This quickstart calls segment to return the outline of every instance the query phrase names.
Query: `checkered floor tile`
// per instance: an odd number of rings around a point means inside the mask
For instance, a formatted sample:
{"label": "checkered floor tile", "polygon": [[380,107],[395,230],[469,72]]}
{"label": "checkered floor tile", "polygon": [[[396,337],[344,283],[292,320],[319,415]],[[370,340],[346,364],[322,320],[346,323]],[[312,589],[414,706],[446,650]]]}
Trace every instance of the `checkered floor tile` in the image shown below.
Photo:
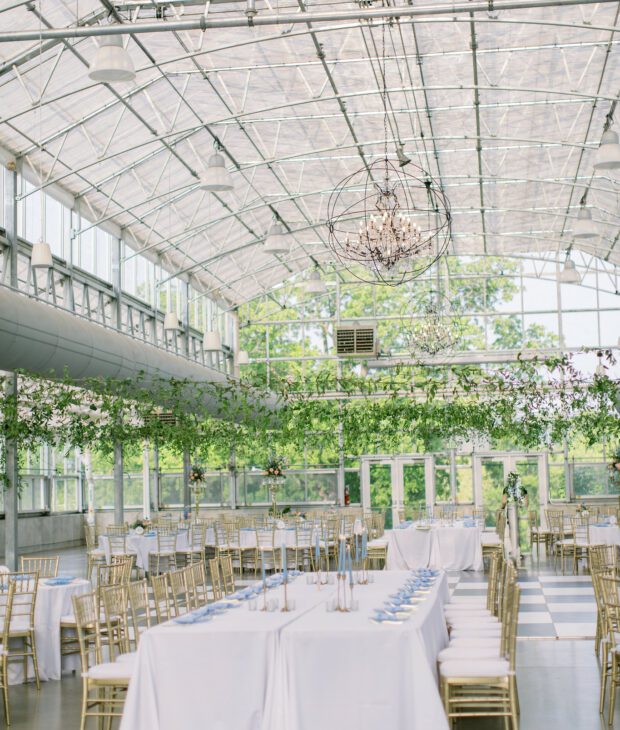
{"label": "checkered floor tile", "polygon": [[[521,599],[518,630],[518,637],[571,639],[594,638],[596,625],[596,606],[590,575],[566,576],[551,574],[531,574],[524,571],[518,578],[521,589]],[[472,598],[486,595],[486,582],[482,580],[480,574],[461,574],[449,575],[449,585],[455,597]]]}

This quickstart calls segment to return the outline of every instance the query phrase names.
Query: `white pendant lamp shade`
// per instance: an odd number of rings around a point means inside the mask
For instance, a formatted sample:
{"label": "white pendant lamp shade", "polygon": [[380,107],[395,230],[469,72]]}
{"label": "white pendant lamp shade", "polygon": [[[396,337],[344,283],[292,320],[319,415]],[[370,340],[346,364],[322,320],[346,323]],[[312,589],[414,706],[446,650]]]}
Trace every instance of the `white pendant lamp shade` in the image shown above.
{"label": "white pendant lamp shade", "polygon": [[200,188],[209,192],[223,192],[230,191],[234,188],[232,177],[226,168],[224,156],[216,152],[209,158],[206,169],[200,176]]}
{"label": "white pendant lamp shade", "polygon": [[164,319],[164,331],[175,331],[179,330],[179,324],[178,317],[176,312],[167,312]]}
{"label": "white pendant lamp shade", "polygon": [[604,377],[606,374],[606,369],[604,365],[599,361],[597,365],[595,370],[595,374],[600,377]]}
{"label": "white pendant lamp shade", "polygon": [[591,210],[581,207],[578,213],[578,217],[573,226],[573,237],[578,239],[593,238],[598,235],[598,230],[595,221],[592,220]]}
{"label": "white pendant lamp shade", "polygon": [[576,268],[574,261],[568,257],[564,264],[564,268],[559,274],[558,278],[562,283],[575,284],[581,284],[581,277],[579,273]]}
{"label": "white pendant lamp shade", "polygon": [[608,129],[603,133],[601,143],[595,154],[593,167],[598,170],[607,170],[620,168],[620,145],[617,133]]}
{"label": "white pendant lamp shade", "polygon": [[219,332],[215,331],[205,331],[203,339],[203,350],[209,352],[216,352],[222,350],[221,338]]}
{"label": "white pendant lamp shade", "polygon": [[322,280],[319,271],[312,271],[309,276],[305,283],[305,287],[306,293],[315,295],[319,295],[327,293],[327,288],[326,283]]}
{"label": "white pendant lamp shade", "polygon": [[249,355],[247,351],[243,350],[239,350],[237,357],[237,364],[240,365],[245,365],[249,364]]}
{"label": "white pendant lamp shade", "polygon": [[31,267],[44,269],[48,268],[52,268],[53,264],[51,249],[49,244],[40,240],[38,243],[33,244],[31,256]]}
{"label": "white pendant lamp shade", "polygon": [[130,55],[123,45],[123,37],[119,35],[111,35],[102,38],[93,61],[90,66],[88,75],[91,80],[98,82],[126,82],[134,80],[136,75]]}
{"label": "white pendant lamp shade", "polygon": [[276,254],[285,254],[289,252],[289,244],[287,240],[287,233],[283,225],[278,221],[273,221],[264,242],[263,249],[265,253]]}

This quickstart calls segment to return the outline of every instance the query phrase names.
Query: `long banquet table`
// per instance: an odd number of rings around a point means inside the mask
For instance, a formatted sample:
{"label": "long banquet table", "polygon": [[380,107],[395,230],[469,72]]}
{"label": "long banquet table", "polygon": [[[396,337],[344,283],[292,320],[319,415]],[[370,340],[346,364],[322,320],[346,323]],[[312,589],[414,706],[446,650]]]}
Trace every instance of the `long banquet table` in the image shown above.
{"label": "long banquet table", "polygon": [[[176,730],[179,726],[211,730],[385,730],[448,730],[438,690],[435,665],[438,652],[448,643],[442,607],[448,596],[447,578],[443,573],[408,621],[396,624],[377,624],[370,620],[374,610],[406,581],[408,572],[376,572],[374,584],[354,587],[355,596],[360,605],[357,612],[345,614],[326,611],[326,602],[335,595],[335,585],[307,585],[303,575],[289,586],[289,595],[297,604],[293,612],[250,612],[247,602],[205,623],[182,625],[171,622],[149,629],[141,638],[135,670],[127,696],[121,730]],[[283,587],[267,592],[282,601]]]}
{"label": "long banquet table", "polygon": [[403,529],[396,528],[385,533],[388,545],[387,570],[402,570],[426,567],[448,570],[482,570],[483,564],[481,541],[481,528],[476,526],[467,527],[459,523],[452,525],[443,525],[439,524],[427,525],[412,524]]}

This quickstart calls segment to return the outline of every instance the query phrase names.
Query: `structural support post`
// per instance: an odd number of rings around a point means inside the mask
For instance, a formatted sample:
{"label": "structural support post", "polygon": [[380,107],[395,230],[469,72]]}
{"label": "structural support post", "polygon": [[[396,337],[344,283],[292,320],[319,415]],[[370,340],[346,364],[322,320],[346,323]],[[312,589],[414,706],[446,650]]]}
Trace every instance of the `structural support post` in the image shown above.
{"label": "structural support post", "polygon": [[143,512],[144,517],[148,519],[150,518],[150,506],[151,502],[150,495],[150,456],[148,442],[145,441],[143,448]]}
{"label": "structural support post", "polygon": [[114,520],[115,524],[124,524],[124,479],[123,456],[123,448],[122,443],[117,441],[114,445],[114,467],[113,471],[114,479]]}
{"label": "structural support post", "polygon": [[236,453],[234,445],[230,450],[229,463],[229,505],[231,509],[236,509],[236,481],[237,477],[236,460]]}
{"label": "structural support post", "polygon": [[191,509],[191,499],[189,481],[189,473],[191,465],[190,451],[186,450],[183,453],[183,501],[184,511]]}
{"label": "structural support post", "polygon": [[85,448],[83,452],[84,476],[85,474],[87,502],[87,520],[89,524],[94,525],[96,524],[96,511],[94,483],[92,468],[92,456],[90,448]]}
{"label": "structural support post", "polygon": [[337,483],[337,500],[339,505],[344,505],[345,497],[345,478],[344,455],[344,440],[342,414],[342,403],[340,400],[338,406],[339,411],[338,430],[338,460]]}
{"label": "structural support post", "polygon": [[[7,482],[4,497],[5,525],[5,564],[13,571],[17,570],[18,546],[18,501],[19,479],[18,444],[14,439],[7,439],[4,445]],[[17,186],[17,165],[12,161],[7,165],[8,173],[5,177],[4,196],[4,207],[5,229],[9,248],[10,286],[16,290],[18,285],[17,270],[17,208],[16,204]],[[14,373],[8,378],[7,387],[10,394],[18,395],[18,376]]]}
{"label": "structural support post", "polygon": [[155,442],[153,446],[153,479],[151,483],[152,490],[151,495],[151,502],[152,508],[155,512],[159,512],[160,496],[160,481],[159,458],[159,451],[158,444]]}

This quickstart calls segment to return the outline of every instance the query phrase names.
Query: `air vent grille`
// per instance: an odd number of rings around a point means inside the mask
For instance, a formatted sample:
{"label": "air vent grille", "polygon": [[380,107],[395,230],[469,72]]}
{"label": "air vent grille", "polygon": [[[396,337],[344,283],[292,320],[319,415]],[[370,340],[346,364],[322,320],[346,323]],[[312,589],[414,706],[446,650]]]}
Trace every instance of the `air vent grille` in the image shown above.
{"label": "air vent grille", "polygon": [[377,354],[377,350],[376,333],[374,327],[336,327],[336,351],[338,356],[346,357],[357,356],[369,356]]}

